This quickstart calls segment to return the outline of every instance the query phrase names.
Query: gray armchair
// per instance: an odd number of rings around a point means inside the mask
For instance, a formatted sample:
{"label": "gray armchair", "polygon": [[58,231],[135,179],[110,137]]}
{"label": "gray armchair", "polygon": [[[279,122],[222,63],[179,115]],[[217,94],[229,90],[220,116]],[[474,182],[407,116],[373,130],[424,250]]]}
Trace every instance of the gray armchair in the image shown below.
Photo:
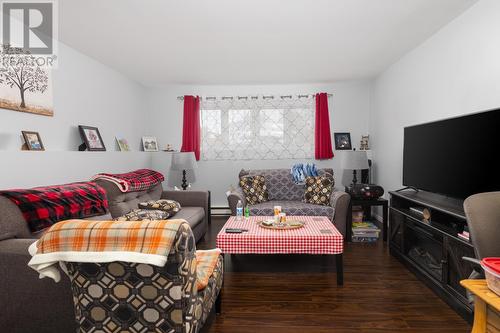
{"label": "gray armchair", "polygon": [[[346,219],[350,198],[349,194],[338,189],[334,189],[330,198],[330,205],[328,206],[311,204],[302,202],[304,194],[304,186],[295,184],[290,173],[290,169],[269,169],[265,170],[240,170],[239,177],[247,175],[263,175],[265,178],[270,200],[266,202],[249,206],[250,215],[268,216],[273,215],[273,206],[280,205],[287,214],[293,216],[293,215],[328,216],[339,231],[345,236],[346,234]],[[247,204],[243,192],[239,186],[234,190],[227,197],[232,216],[236,214],[236,207],[238,200],[241,200],[244,206]],[[333,175],[333,170],[327,168],[318,170],[320,175],[328,174]]]}

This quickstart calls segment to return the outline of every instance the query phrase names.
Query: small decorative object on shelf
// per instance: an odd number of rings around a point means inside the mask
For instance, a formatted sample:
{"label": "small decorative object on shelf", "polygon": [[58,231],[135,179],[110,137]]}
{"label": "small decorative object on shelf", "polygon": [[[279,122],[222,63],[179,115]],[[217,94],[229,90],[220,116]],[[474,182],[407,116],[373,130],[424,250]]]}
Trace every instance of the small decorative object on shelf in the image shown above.
{"label": "small decorative object on shelf", "polygon": [[142,138],[143,150],[146,152],[154,152],[158,151],[158,146],[156,137],[148,136],[143,136]]}
{"label": "small decorative object on shelf", "polygon": [[25,150],[44,151],[44,147],[40,136],[38,132],[24,131],[22,131],[22,135],[24,139],[25,143],[22,147],[23,150]]}
{"label": "small decorative object on shelf", "polygon": [[362,135],[361,137],[360,146],[359,150],[369,150],[369,135]]}
{"label": "small decorative object on shelf", "polygon": [[116,139],[117,142],[119,147],[120,151],[130,151],[130,147],[128,142],[127,139],[123,138],[124,137],[117,136]]}
{"label": "small decorative object on shelf", "polygon": [[334,133],[335,149],[338,150],[352,150],[352,147],[350,133],[346,132],[347,133]]}
{"label": "small decorative object on shelf", "polygon": [[172,146],[171,144],[166,144],[165,150],[164,148],[163,151],[165,152],[175,152],[175,151]]}
{"label": "small decorative object on shelf", "polygon": [[410,211],[423,219],[423,220],[428,221],[429,221],[431,217],[431,213],[429,209],[424,207],[409,207]]}
{"label": "small decorative object on shelf", "polygon": [[99,131],[97,127],[86,126],[84,125],[80,125],[78,126],[81,138],[84,142],[78,147],[79,151],[86,151],[84,150],[93,151],[106,151],[106,149]]}

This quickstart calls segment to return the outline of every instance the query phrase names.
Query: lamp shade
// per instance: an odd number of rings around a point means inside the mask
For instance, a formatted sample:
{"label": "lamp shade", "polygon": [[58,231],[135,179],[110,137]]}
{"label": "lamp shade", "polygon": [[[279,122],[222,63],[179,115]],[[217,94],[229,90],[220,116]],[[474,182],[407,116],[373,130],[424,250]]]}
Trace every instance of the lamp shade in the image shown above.
{"label": "lamp shade", "polygon": [[367,169],[369,168],[368,159],[367,155],[365,151],[345,151],[343,156],[342,163],[342,167],[343,169],[354,170]]}
{"label": "lamp shade", "polygon": [[177,152],[172,155],[172,158],[171,169],[174,170],[180,171],[185,170],[192,170],[197,168],[197,165],[194,152]]}

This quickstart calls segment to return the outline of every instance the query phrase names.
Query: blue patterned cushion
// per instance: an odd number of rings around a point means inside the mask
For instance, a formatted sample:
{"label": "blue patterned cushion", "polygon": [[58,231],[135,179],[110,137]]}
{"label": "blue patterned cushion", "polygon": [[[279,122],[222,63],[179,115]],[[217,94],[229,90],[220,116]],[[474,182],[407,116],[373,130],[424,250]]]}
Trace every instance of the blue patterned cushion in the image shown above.
{"label": "blue patterned cushion", "polygon": [[334,215],[334,208],[330,206],[319,205],[306,203],[299,201],[269,201],[249,206],[250,215],[259,216],[274,216],[274,206],[281,206],[283,211],[288,215],[293,216],[326,216],[333,219]]}
{"label": "blue patterned cushion", "polygon": [[[265,181],[268,193],[268,200],[281,200],[302,201],[304,197],[305,186],[295,184],[292,177],[290,169],[286,169],[272,169],[250,170],[240,170],[239,179],[243,176],[250,175],[250,176],[261,175],[265,177]],[[332,182],[332,187],[334,186],[333,177],[333,170],[328,168],[324,169],[319,169],[317,173],[321,176],[328,174],[331,176]]]}

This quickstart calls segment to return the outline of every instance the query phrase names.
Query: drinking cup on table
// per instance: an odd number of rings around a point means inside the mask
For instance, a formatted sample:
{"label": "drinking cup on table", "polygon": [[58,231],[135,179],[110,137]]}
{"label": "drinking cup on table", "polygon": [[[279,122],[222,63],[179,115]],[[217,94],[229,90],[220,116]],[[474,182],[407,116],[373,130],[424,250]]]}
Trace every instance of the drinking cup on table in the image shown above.
{"label": "drinking cup on table", "polygon": [[280,214],[282,211],[282,207],[280,206],[274,206],[274,214],[275,216]]}

